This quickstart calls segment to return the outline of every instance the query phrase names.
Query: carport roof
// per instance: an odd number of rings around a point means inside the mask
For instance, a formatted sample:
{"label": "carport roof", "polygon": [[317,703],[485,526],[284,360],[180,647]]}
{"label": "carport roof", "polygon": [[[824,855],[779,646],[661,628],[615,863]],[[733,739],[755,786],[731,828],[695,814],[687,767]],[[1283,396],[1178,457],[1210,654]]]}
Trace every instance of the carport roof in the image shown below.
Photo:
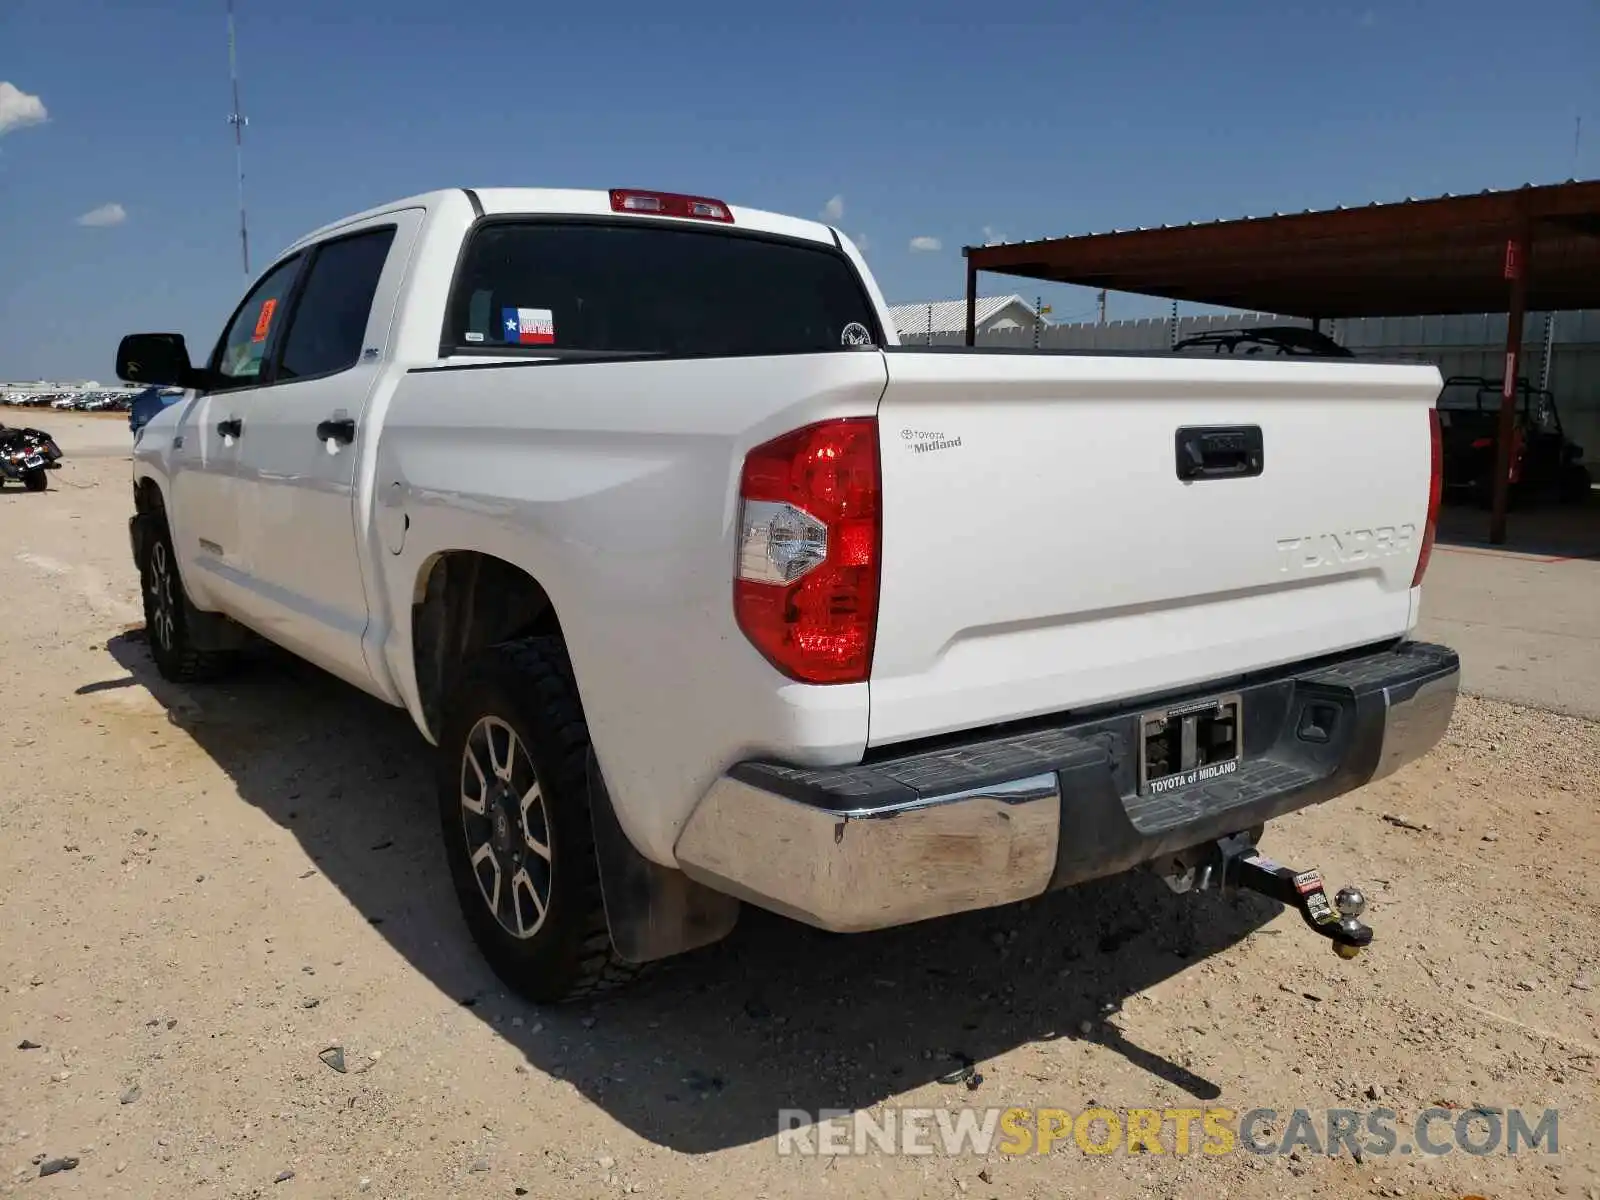
{"label": "carport roof", "polygon": [[1501,312],[1508,310],[1507,242],[1521,231],[1529,237],[1527,310],[1540,311],[1600,307],[1600,180],[1571,182],[1382,204],[964,248],[970,269],[1267,313],[1323,318]]}

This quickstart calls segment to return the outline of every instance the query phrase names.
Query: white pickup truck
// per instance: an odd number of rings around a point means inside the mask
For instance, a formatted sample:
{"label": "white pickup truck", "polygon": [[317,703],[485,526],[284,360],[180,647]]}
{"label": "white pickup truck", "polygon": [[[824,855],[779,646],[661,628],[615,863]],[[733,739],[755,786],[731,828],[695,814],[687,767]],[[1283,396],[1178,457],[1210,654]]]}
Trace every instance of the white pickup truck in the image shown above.
{"label": "white pickup truck", "polygon": [[860,931],[1019,900],[1145,864],[1180,891],[1219,883],[1276,895],[1348,956],[1371,939],[1353,889],[1331,904],[1317,875],[1272,864],[1254,846],[1266,821],[1387,775],[1437,742],[1454,709],[1459,663],[1452,650],[1412,641],[1441,487],[1433,367],[1360,362],[927,350],[900,346],[881,294],[854,245],[826,225],[659,191],[459,190],[405,199],[319,229],[287,249],[247,292],[201,367],[176,334],[130,334],[117,353],[123,380],[188,390],[141,430],[135,455],[132,533],[155,664],[171,680],[211,678],[257,634],[408,712],[439,754],[439,806],[447,856],[468,925],[495,970],[530,998],[584,996],[646,962],[721,938],[747,901],[834,931]]}

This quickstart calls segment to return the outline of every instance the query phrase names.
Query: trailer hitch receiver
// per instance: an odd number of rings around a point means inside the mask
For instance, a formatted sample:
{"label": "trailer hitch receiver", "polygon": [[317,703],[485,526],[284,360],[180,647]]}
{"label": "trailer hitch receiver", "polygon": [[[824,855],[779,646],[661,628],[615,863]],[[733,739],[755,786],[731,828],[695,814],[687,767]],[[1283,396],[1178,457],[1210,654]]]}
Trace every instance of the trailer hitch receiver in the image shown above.
{"label": "trailer hitch receiver", "polygon": [[1237,835],[1216,841],[1199,864],[1165,876],[1168,883],[1175,891],[1204,890],[1216,879],[1223,893],[1240,889],[1256,892],[1297,910],[1309,928],[1331,941],[1334,952],[1344,959],[1353,959],[1372,942],[1372,930],[1359,920],[1366,908],[1366,898],[1357,887],[1343,887],[1330,902],[1319,870],[1296,871],[1262,855],[1247,835]]}

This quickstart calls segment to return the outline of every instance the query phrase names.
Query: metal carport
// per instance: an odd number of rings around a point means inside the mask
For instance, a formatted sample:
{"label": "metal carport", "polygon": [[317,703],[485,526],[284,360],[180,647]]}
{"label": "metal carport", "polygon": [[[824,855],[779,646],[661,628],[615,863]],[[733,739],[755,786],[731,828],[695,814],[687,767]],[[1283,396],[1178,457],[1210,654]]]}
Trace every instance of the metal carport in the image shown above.
{"label": "metal carport", "polygon": [[967,265],[967,345],[974,344],[978,271],[983,271],[1252,311],[1313,319],[1508,312],[1506,363],[1490,540],[1504,543],[1515,393],[1526,312],[1600,307],[1600,180],[1336,209],[964,248]]}

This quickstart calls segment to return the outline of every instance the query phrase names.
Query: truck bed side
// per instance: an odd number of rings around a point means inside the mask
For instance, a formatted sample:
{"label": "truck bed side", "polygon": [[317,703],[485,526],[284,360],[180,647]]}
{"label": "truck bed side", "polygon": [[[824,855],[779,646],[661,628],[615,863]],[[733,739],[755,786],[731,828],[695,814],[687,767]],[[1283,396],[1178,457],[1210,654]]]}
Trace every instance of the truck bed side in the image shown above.
{"label": "truck bed side", "polygon": [[670,865],[677,828],[724,768],[743,757],[777,754],[817,764],[859,760],[867,741],[867,684],[820,688],[785,681],[753,650],[736,625],[731,600],[738,471],[748,449],[780,433],[821,419],[873,415],[885,383],[883,355],[868,351],[808,356],[607,363],[552,363],[416,370],[405,376],[388,406],[376,468],[379,492],[397,490],[377,512],[380,525],[404,511],[409,528],[386,528],[383,570],[387,600],[385,657],[418,720],[411,603],[439,552],[464,549],[493,555],[525,571],[548,591],[566,637],[599,760],[625,831],[643,854]]}

